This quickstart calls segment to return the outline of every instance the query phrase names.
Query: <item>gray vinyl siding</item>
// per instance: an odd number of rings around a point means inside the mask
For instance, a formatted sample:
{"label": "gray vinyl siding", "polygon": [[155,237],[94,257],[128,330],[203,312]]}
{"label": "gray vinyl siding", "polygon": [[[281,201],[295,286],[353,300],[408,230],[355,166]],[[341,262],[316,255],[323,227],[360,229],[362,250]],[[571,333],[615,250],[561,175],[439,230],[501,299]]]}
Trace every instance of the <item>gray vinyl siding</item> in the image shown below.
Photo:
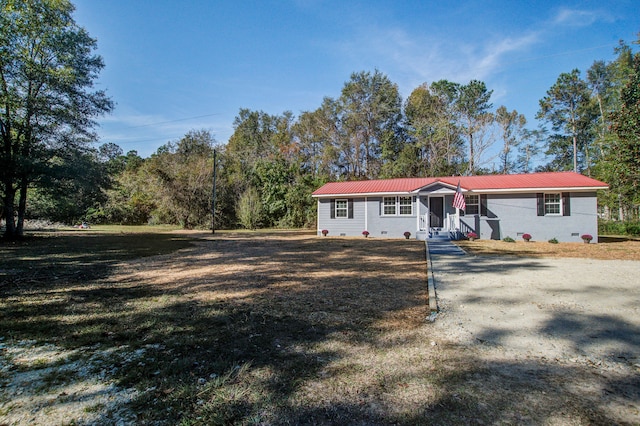
{"label": "gray vinyl siding", "polygon": [[485,216],[477,215],[465,216],[461,219],[466,225],[475,230],[481,239],[502,239],[508,236],[516,240],[521,240],[524,233],[532,234],[532,241],[547,241],[554,238],[562,242],[582,242],[580,235],[589,234],[595,238],[593,242],[597,242],[597,198],[595,192],[585,193],[570,193],[570,216],[555,215],[537,216],[537,193],[517,194],[487,194],[487,212]]}
{"label": "gray vinyl siding", "polygon": [[[370,233],[369,237],[396,238],[404,238],[404,232],[409,231],[414,238],[417,230],[417,215],[415,201],[413,205],[413,214],[405,216],[382,216],[382,197],[368,197],[366,198],[353,198],[353,218],[331,218],[331,199],[323,198],[318,200],[318,235],[322,235],[321,231],[325,229],[329,231],[328,236],[362,236],[362,232],[366,229]],[[337,197],[332,200],[347,198],[345,197]]]}
{"label": "gray vinyl siding", "polygon": [[322,236],[321,232],[324,228],[329,231],[328,236],[362,236],[362,231],[365,230],[365,205],[364,198],[336,197],[335,199],[353,199],[353,218],[331,218],[331,199],[319,199],[318,208],[318,235]]}
{"label": "gray vinyl siding", "polygon": [[392,216],[382,216],[382,203],[383,197],[369,197],[367,210],[368,216],[367,224],[370,237],[397,238],[404,238],[404,232],[410,232],[414,238],[417,230],[417,219],[416,204],[413,200],[413,206],[412,215]]}
{"label": "gray vinyl siding", "polygon": [[[486,211],[480,206],[481,211],[487,214],[467,215],[461,218],[463,232],[473,230],[483,239],[502,239],[508,236],[519,241],[524,233],[531,234],[534,241],[547,241],[552,238],[565,242],[582,242],[580,235],[591,234],[597,243],[597,200],[595,192],[572,192],[570,196],[570,216],[555,215],[537,216],[537,193],[509,194],[479,194],[482,198],[486,197]],[[382,216],[382,197],[353,198],[349,197],[336,197],[332,199],[353,199],[353,218],[331,218],[331,198],[318,198],[318,236],[324,228],[329,231],[328,236],[361,237],[364,230],[369,231],[370,237],[403,238],[406,231],[411,232],[411,238],[415,238],[419,227],[418,214],[423,215],[427,212],[427,197],[429,193],[425,191],[414,200],[412,216]],[[448,194],[444,196],[444,214],[455,214],[455,210],[452,206],[453,195]]]}

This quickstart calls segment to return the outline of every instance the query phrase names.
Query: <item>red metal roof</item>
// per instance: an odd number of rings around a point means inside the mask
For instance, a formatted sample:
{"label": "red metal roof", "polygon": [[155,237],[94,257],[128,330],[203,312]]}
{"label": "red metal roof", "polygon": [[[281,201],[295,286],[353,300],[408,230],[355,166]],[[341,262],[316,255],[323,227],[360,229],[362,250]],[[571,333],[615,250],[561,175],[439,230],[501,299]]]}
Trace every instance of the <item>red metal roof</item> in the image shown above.
{"label": "red metal roof", "polygon": [[403,193],[410,193],[437,182],[445,184],[455,188],[459,181],[463,190],[480,192],[485,191],[533,190],[540,189],[605,189],[609,186],[605,183],[574,172],[546,172],[529,174],[507,175],[458,176],[448,177],[388,179],[382,180],[330,182],[313,192],[313,196],[343,195],[350,194]]}

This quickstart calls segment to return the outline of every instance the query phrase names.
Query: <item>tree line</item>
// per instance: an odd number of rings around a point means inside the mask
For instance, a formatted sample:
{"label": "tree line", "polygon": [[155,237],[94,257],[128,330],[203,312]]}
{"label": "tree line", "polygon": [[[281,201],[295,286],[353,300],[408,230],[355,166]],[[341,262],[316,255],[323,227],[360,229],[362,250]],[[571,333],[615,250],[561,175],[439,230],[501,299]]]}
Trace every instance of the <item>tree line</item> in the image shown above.
{"label": "tree line", "polygon": [[639,196],[640,140],[638,136],[640,55],[622,41],[616,48],[614,61],[595,61],[584,76],[577,70],[561,74],[539,103],[539,128],[530,129],[523,114],[491,103],[492,91],[480,80],[463,83],[442,80],[418,86],[403,100],[395,83],[379,70],[354,72],[336,97],[325,97],[317,109],[296,115],[287,111],[277,115],[242,108],[233,122],[234,132],[226,144],[219,143],[207,130],[192,130],[179,140],[167,142],[148,158],[141,158],[136,151],[125,152],[112,142],[93,149],[95,118],[113,109],[112,100],[92,87],[104,63],[94,52],[96,42],[72,20],[73,5],[67,1],[38,0],[22,1],[0,0],[2,44],[12,48],[0,50],[0,137],[0,191],[6,236],[21,235],[25,217],[68,222],[82,221],[125,224],[170,223],[189,228],[211,226],[214,150],[217,154],[215,223],[222,228],[293,227],[313,226],[316,206],[310,194],[325,182],[340,180],[574,170],[608,182],[612,188],[600,199],[608,214],[623,219],[638,215]]}

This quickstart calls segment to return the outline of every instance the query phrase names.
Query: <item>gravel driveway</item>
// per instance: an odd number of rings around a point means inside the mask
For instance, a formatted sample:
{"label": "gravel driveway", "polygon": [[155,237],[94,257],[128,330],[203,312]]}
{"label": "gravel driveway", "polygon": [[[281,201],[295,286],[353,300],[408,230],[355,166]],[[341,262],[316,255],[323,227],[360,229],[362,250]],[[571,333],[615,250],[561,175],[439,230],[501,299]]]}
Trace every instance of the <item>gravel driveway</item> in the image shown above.
{"label": "gravel driveway", "polygon": [[[572,385],[576,396],[600,407],[603,417],[614,422],[640,424],[640,262],[581,259],[547,259],[487,256],[432,254],[431,263],[440,311],[434,326],[441,338],[477,352],[477,356],[498,374],[504,375],[505,365],[514,368],[514,380],[526,380],[518,376],[525,364],[535,377],[554,377],[545,383],[550,393],[565,393]],[[560,387],[552,389],[556,381]],[[565,419],[557,424],[567,424]]]}

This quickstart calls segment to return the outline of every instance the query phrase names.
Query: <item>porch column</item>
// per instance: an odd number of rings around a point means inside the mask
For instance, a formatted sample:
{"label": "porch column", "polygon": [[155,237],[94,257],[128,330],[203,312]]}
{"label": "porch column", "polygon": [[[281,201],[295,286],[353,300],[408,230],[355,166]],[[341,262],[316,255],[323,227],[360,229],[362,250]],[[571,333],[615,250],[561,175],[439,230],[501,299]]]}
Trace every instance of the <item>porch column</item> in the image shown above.
{"label": "porch column", "polygon": [[425,222],[426,230],[429,231],[431,226],[430,223],[430,214],[429,199],[427,196],[427,201],[425,215]]}
{"label": "porch column", "polygon": [[366,197],[364,198],[365,208],[365,223],[364,230],[368,230],[368,197]]}

